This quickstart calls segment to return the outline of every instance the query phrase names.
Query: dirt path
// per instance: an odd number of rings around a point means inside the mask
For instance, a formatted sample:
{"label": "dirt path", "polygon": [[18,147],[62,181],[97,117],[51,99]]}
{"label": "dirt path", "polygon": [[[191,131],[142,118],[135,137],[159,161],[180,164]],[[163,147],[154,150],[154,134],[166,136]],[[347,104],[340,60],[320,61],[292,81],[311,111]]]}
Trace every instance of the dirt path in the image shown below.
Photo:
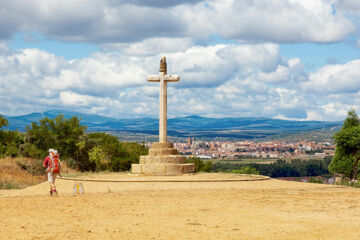
{"label": "dirt path", "polygon": [[[73,181],[58,180],[57,184],[60,194],[58,198],[47,197],[47,182],[22,190],[0,190],[0,239],[195,239],[360,239],[360,189],[334,186],[273,180],[248,182],[186,183],[108,183],[83,182],[86,194],[71,196]],[[110,174],[92,177],[96,178],[125,178],[129,176]],[[206,178],[220,178],[225,176],[209,174],[200,176]],[[194,178],[199,176],[189,176],[186,178]]]}

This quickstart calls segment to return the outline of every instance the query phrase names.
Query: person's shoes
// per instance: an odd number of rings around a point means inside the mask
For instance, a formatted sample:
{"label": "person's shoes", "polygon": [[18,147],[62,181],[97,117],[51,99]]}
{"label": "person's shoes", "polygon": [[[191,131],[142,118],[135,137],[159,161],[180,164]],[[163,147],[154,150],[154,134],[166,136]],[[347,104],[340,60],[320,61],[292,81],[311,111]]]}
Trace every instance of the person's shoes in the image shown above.
{"label": "person's shoes", "polygon": [[53,192],[52,191],[49,191],[51,198],[53,194]]}
{"label": "person's shoes", "polygon": [[58,197],[58,192],[55,190],[53,190],[54,196]]}

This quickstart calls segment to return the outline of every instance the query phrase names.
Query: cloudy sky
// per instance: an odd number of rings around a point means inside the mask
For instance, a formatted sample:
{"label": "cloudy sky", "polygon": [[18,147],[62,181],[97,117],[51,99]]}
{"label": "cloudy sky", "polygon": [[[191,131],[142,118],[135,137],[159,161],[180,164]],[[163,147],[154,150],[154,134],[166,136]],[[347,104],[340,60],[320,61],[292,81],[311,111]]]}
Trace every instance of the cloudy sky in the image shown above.
{"label": "cloudy sky", "polygon": [[359,113],[360,95],[360,1],[354,0],[175,0],[14,0],[0,0],[0,114],[18,115],[55,109],[62,109],[103,115],[117,118],[158,117],[158,84],[146,81],[146,74],[157,74],[161,56],[166,55],[168,64],[168,73],[179,74],[181,78],[180,82],[168,84],[168,117],[195,115],[214,117],[269,117],[287,119],[320,120],[334,121],[344,119],[348,110],[353,106]]}

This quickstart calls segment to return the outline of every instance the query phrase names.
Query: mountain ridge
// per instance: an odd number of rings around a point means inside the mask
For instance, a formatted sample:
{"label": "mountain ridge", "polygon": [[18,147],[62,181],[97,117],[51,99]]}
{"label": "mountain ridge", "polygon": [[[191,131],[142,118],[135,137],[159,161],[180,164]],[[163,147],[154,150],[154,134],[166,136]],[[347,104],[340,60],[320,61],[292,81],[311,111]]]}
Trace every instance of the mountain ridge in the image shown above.
{"label": "mountain ridge", "polygon": [[[189,116],[172,118],[168,119],[168,135],[183,136],[195,136],[202,135],[212,137],[231,136],[243,138],[245,135],[250,137],[264,137],[278,134],[291,133],[297,133],[325,129],[338,128],[343,122],[313,121],[298,121],[277,119],[262,117],[246,117],[236,118],[232,117],[220,118],[210,118],[194,115]],[[88,126],[88,131],[126,131],[147,134],[152,134],[158,131],[158,118],[144,118],[122,119],[113,118],[94,114],[88,114],[58,109],[41,112],[36,112],[25,115],[15,116],[5,116],[9,122],[8,130],[14,130],[25,131],[25,127],[31,125],[31,122],[37,122],[45,117],[54,118],[60,114],[67,118],[78,116],[81,120],[81,124]]]}

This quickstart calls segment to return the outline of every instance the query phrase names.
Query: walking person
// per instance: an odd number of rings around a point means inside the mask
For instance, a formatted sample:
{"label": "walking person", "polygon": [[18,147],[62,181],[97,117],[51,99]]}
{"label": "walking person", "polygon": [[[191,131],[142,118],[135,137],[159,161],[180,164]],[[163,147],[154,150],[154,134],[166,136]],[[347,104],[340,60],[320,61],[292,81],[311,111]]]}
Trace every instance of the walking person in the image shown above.
{"label": "walking person", "polygon": [[49,154],[45,159],[43,165],[46,169],[48,180],[50,187],[50,196],[54,196],[52,195],[58,196],[58,193],[56,189],[55,182],[56,176],[59,175],[61,176],[60,171],[60,163],[58,151],[54,149],[49,149]]}

